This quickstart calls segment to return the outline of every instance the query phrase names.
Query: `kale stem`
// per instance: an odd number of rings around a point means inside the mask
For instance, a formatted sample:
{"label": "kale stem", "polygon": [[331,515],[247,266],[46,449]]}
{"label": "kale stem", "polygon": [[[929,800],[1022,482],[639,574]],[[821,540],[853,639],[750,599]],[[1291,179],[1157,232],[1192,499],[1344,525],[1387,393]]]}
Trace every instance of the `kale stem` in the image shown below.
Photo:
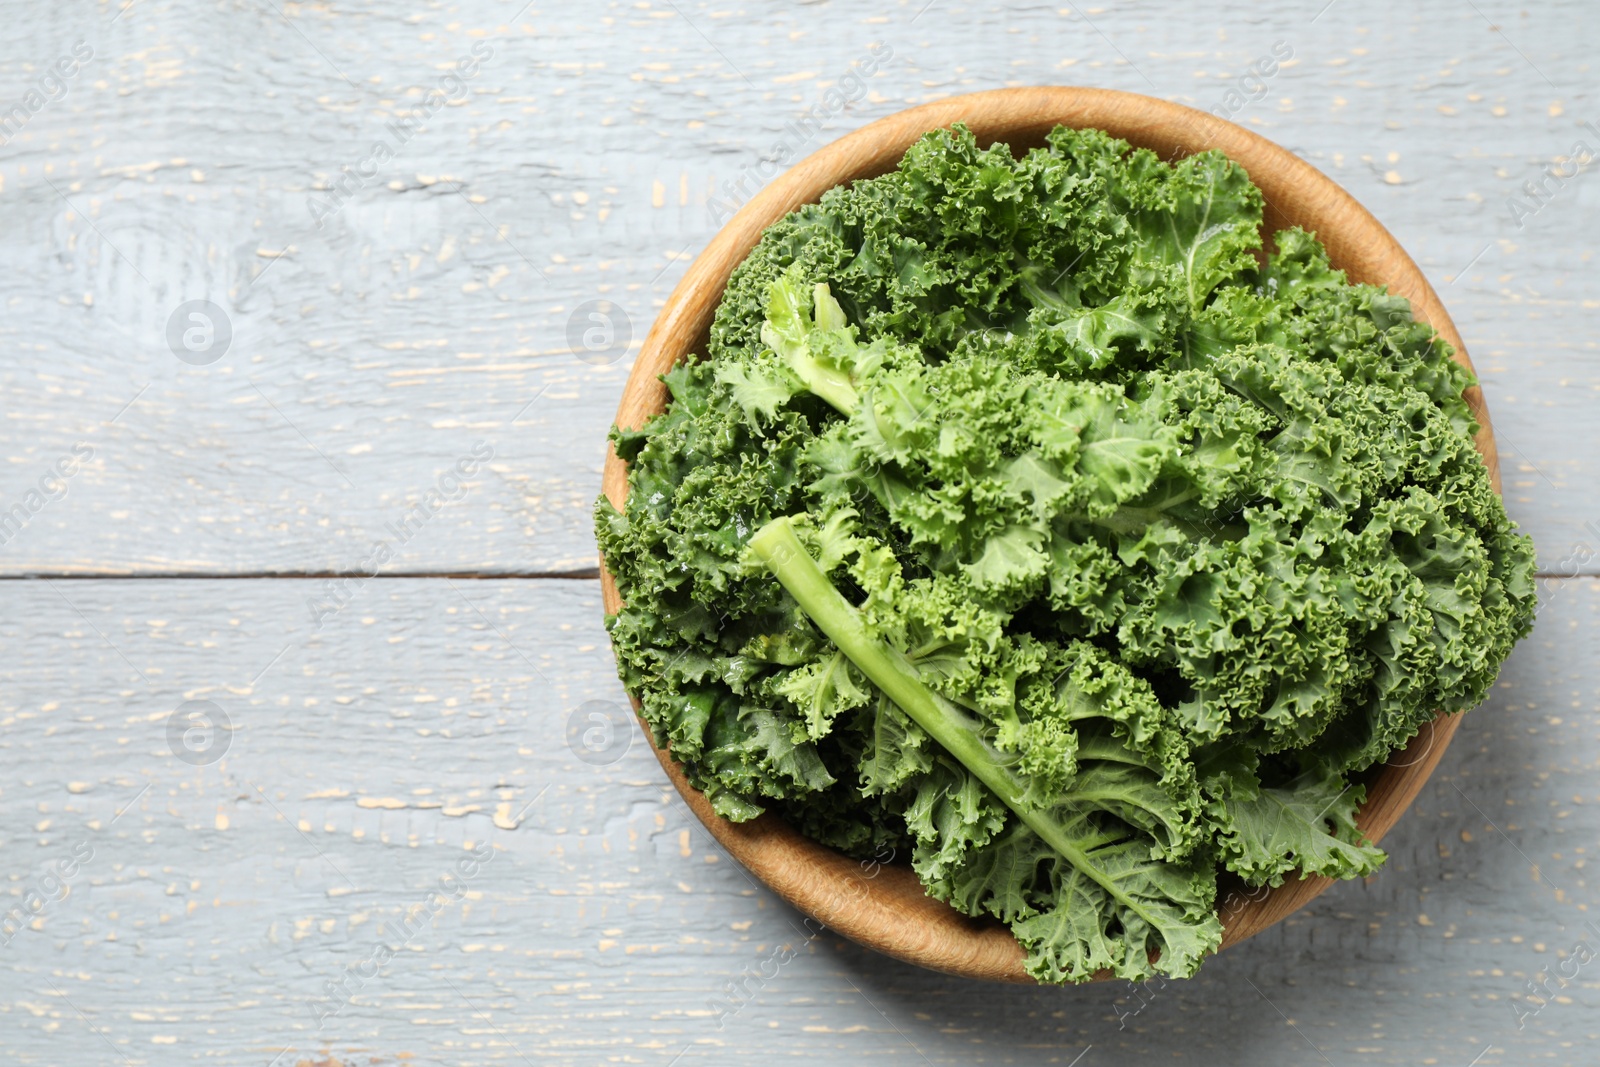
{"label": "kale stem", "polygon": [[869,635],[859,614],[829,580],[798,539],[789,517],[778,517],[753,534],[749,544],[812,622],[884,693],[943,748],[994,793],[1027,826],[1075,868],[1105,889],[1107,893],[1156,927],[1160,923],[1098,867],[1050,814],[1025,802],[1025,787],[980,734],[972,718],[950,701],[926,687],[902,652]]}
{"label": "kale stem", "polygon": [[823,400],[847,418],[855,412],[860,405],[860,398],[848,374],[841,370],[826,366],[808,352],[803,350],[786,356],[789,365],[801,379],[809,391]]}

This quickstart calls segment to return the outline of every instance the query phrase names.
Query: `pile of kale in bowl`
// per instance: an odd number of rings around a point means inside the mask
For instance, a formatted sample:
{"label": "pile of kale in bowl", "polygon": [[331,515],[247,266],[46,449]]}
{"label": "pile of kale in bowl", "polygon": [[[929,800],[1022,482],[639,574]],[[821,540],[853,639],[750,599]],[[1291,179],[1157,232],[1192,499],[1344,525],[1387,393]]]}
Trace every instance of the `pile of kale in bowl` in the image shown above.
{"label": "pile of kale in bowl", "polygon": [[1478,704],[1534,613],[1533,548],[1508,519],[1475,445],[1469,374],[1400,296],[1345,280],[1310,232],[1281,230],[1262,255],[1262,197],[1241,168],[1214,152],[1170,164],[1098,131],[1056,128],[1045,145],[1018,158],[959,127],[926,135],[890,174],[835,189],[771,227],[728,284],[705,352],[665,376],[672,397],[664,414],[612,438],[631,468],[625,508],[598,502],[597,537],[626,606],[608,620],[623,679],[654,733],[723,817],[744,821],[770,810],[812,838],[852,855],[903,847],[927,892],[965,913],[1007,922],[1042,982],[1191,974],[1221,941],[1216,899],[1219,871],[1258,886],[1307,875],[1369,875],[1384,857],[1356,828],[1363,776],[1436,716]]}

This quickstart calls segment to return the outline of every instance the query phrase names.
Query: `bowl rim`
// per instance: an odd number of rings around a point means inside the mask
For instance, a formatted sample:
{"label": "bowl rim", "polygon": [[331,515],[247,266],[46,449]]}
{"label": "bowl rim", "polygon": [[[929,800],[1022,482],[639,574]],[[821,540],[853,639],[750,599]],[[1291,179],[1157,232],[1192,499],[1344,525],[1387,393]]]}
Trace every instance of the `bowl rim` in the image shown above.
{"label": "bowl rim", "polygon": [[[1342,187],[1304,160],[1253,131],[1183,105],[1122,91],[1070,86],[1036,86],[963,94],[890,114],[824,146],[777,176],[740,208],[696,258],[662,307],[635,360],[619,403],[615,425],[632,428],[664,409],[668,393],[657,377],[691,353],[703,352],[712,319],[733,269],[747,256],[767,226],[836,185],[885,173],[898,165],[906,149],[926,132],[964,121],[982,146],[1004,141],[1015,150],[1036,146],[1055,125],[1098,128],[1170,160],[1215,147],[1244,168],[1265,197],[1264,237],[1293,224],[1318,233],[1334,264],[1354,282],[1378,284],[1410,300],[1414,317],[1428,324],[1453,347],[1456,361],[1472,371],[1462,338],[1421,270],[1388,231]],[[1028,983],[1022,948],[999,920],[970,918],[925,895],[913,872],[889,859],[858,862],[803,836],[770,812],[741,825],[718,816],[641,719],[641,731],[687,806],[734,859],[798,910],[858,943],[910,963],[969,978]],[[1439,714],[1402,750],[1372,772],[1357,824],[1375,844],[1398,821],[1430,776],[1459,724],[1460,714]],[[1332,880],[1312,876],[1263,891],[1219,886],[1218,911],[1224,923],[1223,950],[1282,920],[1326,889]],[[1497,492],[1501,490],[1494,436],[1480,387],[1474,385],[1463,395],[1481,426],[1475,442]],[[603,475],[603,494],[620,510],[627,493],[627,465],[608,442]],[[599,562],[604,611],[614,615],[623,602],[602,555]]]}

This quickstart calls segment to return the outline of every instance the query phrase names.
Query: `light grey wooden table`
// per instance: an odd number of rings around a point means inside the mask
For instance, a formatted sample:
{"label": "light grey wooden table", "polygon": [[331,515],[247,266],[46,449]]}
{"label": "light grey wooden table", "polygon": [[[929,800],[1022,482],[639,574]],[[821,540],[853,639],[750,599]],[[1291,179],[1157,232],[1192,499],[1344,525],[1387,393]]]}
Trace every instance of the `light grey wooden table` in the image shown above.
{"label": "light grey wooden table", "polygon": [[[1316,0],[1164,6],[929,2],[723,5],[692,0],[519,8],[521,0],[401,3],[8,3],[0,20],[0,382],[0,541],[0,907],[0,1061],[10,1064],[732,1064],[771,1060],[916,1064],[1594,1064],[1600,1051],[1600,892],[1586,867],[1599,847],[1600,359],[1595,348],[1600,181],[1570,159],[1580,139],[1599,152],[1598,15],[1577,0],[1525,9],[1493,0],[1415,5]],[[810,148],[893,110],[955,93],[1036,82],[1110,86],[1219,109],[1297,151],[1346,186],[1394,231],[1442,292],[1480,368],[1503,450],[1509,508],[1539,544],[1545,599],[1539,621],[1397,832],[1380,876],[1334,889],[1294,920],[1210,962],[1196,980],[1145,990],[987,987],[925,973],[821,935],[724,857],[676,799],[643,743],[624,730],[587,762],[569,744],[568,723],[623,708],[602,624],[590,523],[606,430],[639,339],[687,263],[715,230],[707,200],[815,106],[831,116]],[[610,347],[576,356],[569,329],[597,299],[620,309]],[[830,111],[827,93],[879,44],[892,51],[859,101]],[[1269,79],[1248,72],[1276,49],[1293,54]],[[736,1013],[716,1010],[733,982],[751,990]]]}

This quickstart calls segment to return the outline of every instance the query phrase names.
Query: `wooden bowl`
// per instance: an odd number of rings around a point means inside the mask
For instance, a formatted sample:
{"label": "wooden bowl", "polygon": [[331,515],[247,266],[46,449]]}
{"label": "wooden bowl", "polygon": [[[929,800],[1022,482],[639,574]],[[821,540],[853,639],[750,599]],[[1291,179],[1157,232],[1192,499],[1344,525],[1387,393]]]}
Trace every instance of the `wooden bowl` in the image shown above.
{"label": "wooden bowl", "polygon": [[[1035,87],[963,95],[890,115],[824,147],[775,179],[730,220],[689,268],[653,325],[630,375],[615,419],[619,426],[635,427],[663,409],[668,395],[657,377],[691,353],[703,352],[710,324],[731,273],[758,240],[764,228],[838,184],[887,173],[922,134],[961,121],[970,127],[981,146],[1003,141],[1018,151],[1041,145],[1052,126],[1096,127],[1168,159],[1216,148],[1241,165],[1266,197],[1265,234],[1296,224],[1315,233],[1350,280],[1383,285],[1409,300],[1414,313],[1454,347],[1457,361],[1471,368],[1459,334],[1421,271],[1380,223],[1337,184],[1292,153],[1237,125],[1183,106],[1135,94],[1088,88]],[[803,837],[772,814],[739,825],[717,816],[666,751],[656,750],[662,765],[689,806],[730,854],[792,905],[849,938],[891,956],[952,975],[1027,983],[1021,947],[999,921],[969,918],[925,895],[909,866],[863,864]],[[1423,786],[1455,731],[1460,716],[1440,715],[1401,753],[1368,774],[1369,792],[1357,822],[1375,843],[1394,825]],[[1253,893],[1226,878],[1218,897],[1227,948],[1280,921],[1323,891],[1331,881],[1311,877]],[[1465,395],[1482,426],[1476,444],[1499,490],[1495,443],[1479,388]],[[603,490],[620,509],[627,491],[626,466],[612,451],[605,462]],[[602,558],[604,610],[614,614],[623,603]]]}

